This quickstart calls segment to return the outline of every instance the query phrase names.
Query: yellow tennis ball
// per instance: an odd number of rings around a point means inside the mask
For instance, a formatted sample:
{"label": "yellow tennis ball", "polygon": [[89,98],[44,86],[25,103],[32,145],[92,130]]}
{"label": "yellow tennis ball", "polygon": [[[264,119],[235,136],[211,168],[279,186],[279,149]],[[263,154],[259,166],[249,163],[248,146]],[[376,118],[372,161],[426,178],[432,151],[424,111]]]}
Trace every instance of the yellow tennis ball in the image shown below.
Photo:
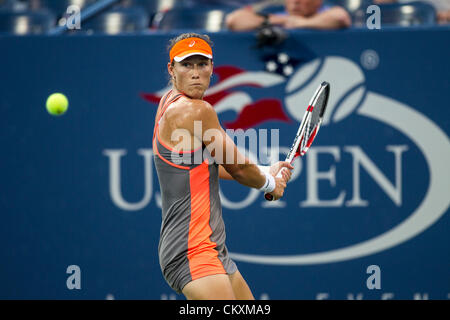
{"label": "yellow tennis ball", "polygon": [[49,96],[46,102],[46,107],[48,112],[52,115],[61,115],[65,113],[67,111],[68,107],[68,100],[66,96],[64,94],[60,93],[54,93]]}

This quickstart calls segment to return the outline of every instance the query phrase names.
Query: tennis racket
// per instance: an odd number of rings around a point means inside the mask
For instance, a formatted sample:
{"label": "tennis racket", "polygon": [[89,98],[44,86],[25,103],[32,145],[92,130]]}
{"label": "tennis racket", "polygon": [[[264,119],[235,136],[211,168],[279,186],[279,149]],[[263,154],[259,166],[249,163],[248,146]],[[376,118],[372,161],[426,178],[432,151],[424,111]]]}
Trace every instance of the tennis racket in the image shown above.
{"label": "tennis racket", "polygon": [[[301,122],[293,143],[288,153],[285,161],[290,163],[292,163],[296,157],[305,155],[317,135],[321,125],[326,108],[330,90],[330,86],[328,82],[322,82],[315,92],[309,104]],[[269,201],[273,201],[273,197],[270,193],[265,193],[265,199]],[[277,177],[281,177],[281,169],[277,176]]]}

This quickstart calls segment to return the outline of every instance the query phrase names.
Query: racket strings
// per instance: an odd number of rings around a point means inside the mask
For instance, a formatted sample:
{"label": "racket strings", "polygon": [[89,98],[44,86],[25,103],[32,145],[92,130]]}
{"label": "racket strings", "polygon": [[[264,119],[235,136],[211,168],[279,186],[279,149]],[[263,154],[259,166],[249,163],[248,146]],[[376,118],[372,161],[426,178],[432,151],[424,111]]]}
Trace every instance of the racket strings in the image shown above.
{"label": "racket strings", "polygon": [[303,156],[307,152],[313,141],[321,124],[323,115],[325,111],[328,100],[329,90],[329,84],[325,82],[317,89],[314,97],[310,102],[307,109],[308,114],[304,120],[302,121],[303,129],[297,149],[296,154]]}
{"label": "racket strings", "polygon": [[316,132],[315,128],[316,129],[320,121],[320,116],[321,112],[324,107],[324,103],[325,101],[324,96],[320,95],[317,100],[314,104],[312,109],[311,114],[306,124],[304,134],[303,134],[300,146],[300,155],[304,155],[307,151],[312,143]]}
{"label": "racket strings", "polygon": [[310,119],[307,123],[306,130],[305,129],[305,134],[302,140],[302,149],[303,151],[306,147],[309,140],[310,135],[311,131],[311,117]]}

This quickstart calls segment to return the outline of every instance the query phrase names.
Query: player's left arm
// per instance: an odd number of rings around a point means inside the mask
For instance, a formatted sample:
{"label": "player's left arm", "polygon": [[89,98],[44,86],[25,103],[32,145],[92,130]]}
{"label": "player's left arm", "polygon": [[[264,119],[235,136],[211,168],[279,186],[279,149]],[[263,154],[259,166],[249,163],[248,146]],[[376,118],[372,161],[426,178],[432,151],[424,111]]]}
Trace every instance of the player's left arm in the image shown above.
{"label": "player's left arm", "polygon": [[311,17],[307,17],[289,16],[284,25],[286,28],[293,29],[297,28],[318,29],[329,30],[336,29],[347,28],[351,26],[351,20],[350,16],[346,10],[339,6],[335,6],[325,11],[317,14]]}
{"label": "player's left arm", "polygon": [[234,179],[225,169],[222,165],[219,165],[219,177],[220,179],[229,180],[234,180]]}

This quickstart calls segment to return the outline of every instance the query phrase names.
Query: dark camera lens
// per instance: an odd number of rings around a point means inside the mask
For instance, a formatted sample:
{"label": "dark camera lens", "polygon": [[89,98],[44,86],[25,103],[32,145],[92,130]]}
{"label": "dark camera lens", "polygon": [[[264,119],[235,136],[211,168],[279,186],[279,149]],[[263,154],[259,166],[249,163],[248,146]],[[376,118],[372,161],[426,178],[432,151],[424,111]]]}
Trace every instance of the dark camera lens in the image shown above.
{"label": "dark camera lens", "polygon": [[283,42],[286,38],[286,34],[284,30],[279,27],[275,26],[264,26],[258,31],[256,36],[258,41],[258,46],[272,46],[277,45]]}

